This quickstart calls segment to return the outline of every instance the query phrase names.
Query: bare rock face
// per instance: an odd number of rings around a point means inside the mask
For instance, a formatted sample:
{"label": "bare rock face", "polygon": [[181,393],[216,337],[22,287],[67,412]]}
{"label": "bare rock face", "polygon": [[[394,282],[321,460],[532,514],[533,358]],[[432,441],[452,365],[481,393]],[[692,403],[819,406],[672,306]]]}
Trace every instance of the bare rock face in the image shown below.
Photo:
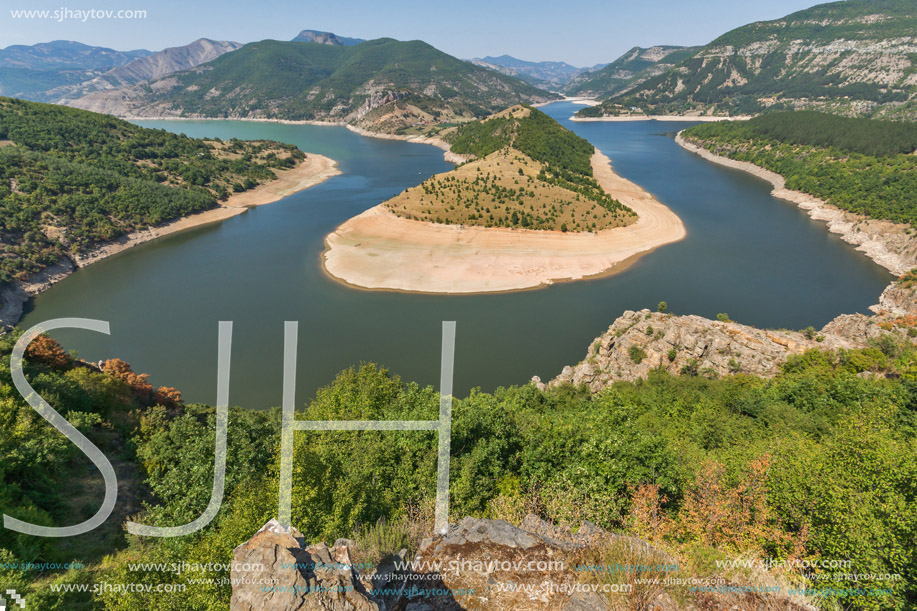
{"label": "bare rock face", "polygon": [[776,375],[787,357],[814,348],[834,349],[863,347],[858,334],[855,339],[831,332],[828,328],[810,338],[799,332],[783,330],[763,330],[732,322],[715,321],[696,316],[678,316],[641,310],[627,311],[612,324],[606,332],[592,343],[584,360],[577,365],[565,367],[561,374],[550,382],[550,386],[568,383],[586,385],[595,392],[616,381],[631,381],[646,377],[652,370],[663,369],[675,374],[712,375],[722,376],[741,372],[766,377]]}
{"label": "bare rock face", "polygon": [[336,545],[330,549],[325,543],[304,547],[301,533],[294,528],[285,528],[272,519],[250,539],[234,550],[232,568],[233,592],[230,605],[231,611],[259,611],[267,609],[279,611],[377,611],[382,607],[366,593],[355,572],[346,545]]}
{"label": "bare rock face", "polygon": [[896,282],[891,284],[884,290],[879,299],[879,304],[871,307],[872,310],[882,317],[895,316],[907,316],[917,314],[917,291],[904,285],[900,282]]}

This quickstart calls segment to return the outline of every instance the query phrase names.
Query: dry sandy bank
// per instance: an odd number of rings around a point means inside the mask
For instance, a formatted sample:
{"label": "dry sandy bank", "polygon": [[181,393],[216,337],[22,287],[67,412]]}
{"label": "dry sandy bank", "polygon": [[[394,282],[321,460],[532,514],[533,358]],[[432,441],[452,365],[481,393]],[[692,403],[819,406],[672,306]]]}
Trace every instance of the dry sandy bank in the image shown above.
{"label": "dry sandy bank", "polygon": [[844,241],[855,246],[869,258],[896,275],[902,275],[917,266],[917,244],[910,234],[910,229],[907,225],[893,223],[889,221],[869,218],[842,210],[808,194],[786,188],[783,176],[748,162],[738,161],[712,153],[706,149],[686,141],[679,132],[675,141],[684,148],[712,162],[728,167],[742,170],[770,182],[773,186],[772,194],[776,197],[793,203],[805,210],[812,219],[826,222],[828,230],[841,236]]}
{"label": "dry sandy bank", "polygon": [[155,227],[131,233],[82,255],[75,256],[72,261],[65,259],[34,276],[27,282],[21,282],[0,291],[0,329],[5,325],[15,325],[21,316],[23,306],[30,297],[42,292],[57,282],[65,278],[77,268],[84,267],[132,247],[164,236],[226,219],[245,212],[248,208],[274,202],[294,193],[306,189],[340,173],[334,160],[320,155],[307,154],[306,160],[291,170],[278,171],[276,180],[261,185],[249,191],[233,195],[218,207]]}
{"label": "dry sandy bank", "polygon": [[409,220],[397,216],[381,204],[347,221],[326,238],[326,250],[322,256],[324,268],[330,276],[349,285],[365,289],[458,294],[497,292],[530,289],[559,282],[603,275],[620,271],[638,255],[683,238],[686,230],[680,219],[645,190],[614,173],[607,157],[597,151],[591,159],[596,179],[613,196],[637,213],[639,219],[629,226],[595,233],[570,233],[445,225]]}

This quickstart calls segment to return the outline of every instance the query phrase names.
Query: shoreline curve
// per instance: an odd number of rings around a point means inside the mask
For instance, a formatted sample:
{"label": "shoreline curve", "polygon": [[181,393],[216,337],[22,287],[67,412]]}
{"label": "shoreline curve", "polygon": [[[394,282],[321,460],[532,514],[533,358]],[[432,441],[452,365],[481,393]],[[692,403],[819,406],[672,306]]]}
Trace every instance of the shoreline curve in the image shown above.
{"label": "shoreline curve", "polygon": [[808,214],[813,220],[824,221],[829,232],[836,234],[870,259],[896,276],[900,276],[917,267],[917,244],[908,233],[911,229],[906,225],[880,219],[875,219],[843,210],[807,193],[786,188],[785,179],[782,175],[749,162],[739,161],[713,153],[705,148],[687,141],[680,131],[674,139],[682,148],[718,165],[740,170],[772,183],[772,196],[794,204]]}
{"label": "shoreline curve", "polygon": [[324,272],[333,280],[353,288],[384,291],[456,295],[509,292],[542,288],[556,283],[608,276],[624,270],[638,258],[663,245],[684,239],[686,231],[681,219],[644,189],[614,173],[606,156],[596,150],[591,160],[596,179],[605,190],[637,213],[638,219],[631,225],[598,232],[571,233],[517,229],[473,227],[439,224],[405,219],[396,215],[380,204],[348,220],[326,237],[321,262]]}
{"label": "shoreline curve", "polygon": [[224,202],[218,202],[218,206],[205,211],[127,234],[85,253],[62,259],[24,281],[14,283],[0,290],[0,333],[5,326],[15,326],[21,318],[24,305],[33,297],[43,292],[75,271],[141,244],[170,235],[225,220],[243,213],[251,208],[272,203],[321,183],[330,178],[341,173],[333,159],[318,154],[306,153],[306,159],[297,166],[288,170],[275,171],[277,178],[248,191],[232,195]]}

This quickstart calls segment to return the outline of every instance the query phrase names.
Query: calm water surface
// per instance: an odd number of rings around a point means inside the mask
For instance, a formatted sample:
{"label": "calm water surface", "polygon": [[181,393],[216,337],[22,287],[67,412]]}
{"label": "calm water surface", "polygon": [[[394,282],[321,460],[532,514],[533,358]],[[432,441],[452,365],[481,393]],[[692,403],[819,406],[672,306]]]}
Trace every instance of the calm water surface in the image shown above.
{"label": "calm water surface", "polygon": [[224,121],[150,121],[141,124],[200,137],[272,138],[338,159],[342,174],[308,190],[217,224],[147,243],[81,270],[37,298],[22,325],[70,315],[111,321],[111,337],[80,331],[56,333],[65,345],[91,361],[116,356],[151,374],[153,383],[181,388],[187,401],[215,401],[217,324],[221,320],[234,320],[231,403],[256,408],[280,405],[283,321],[300,320],[298,403],[303,404],[342,369],[366,360],[381,363],[404,378],[426,384],[438,383],[440,321],[457,320],[456,393],[526,382],[533,374],[548,379],[582,358],[588,346],[623,310],[650,307],[667,300],[671,312],[712,317],[724,311],[737,321],[758,326],[796,328],[822,325],[838,314],[866,311],[892,277],[789,203],[770,197],[770,184],[738,171],[719,167],[681,149],[673,140],[674,133],[692,123],[573,123],[566,120],[579,107],[561,102],[543,109],[608,154],[617,172],[653,193],[684,220],[689,236],[681,242],[663,247],[618,276],[517,293],[474,296],[437,296],[359,291],[336,284],[322,274],[320,260],[324,236],[348,218],[437,173],[449,170],[440,150],[430,146],[361,137],[342,128]]}

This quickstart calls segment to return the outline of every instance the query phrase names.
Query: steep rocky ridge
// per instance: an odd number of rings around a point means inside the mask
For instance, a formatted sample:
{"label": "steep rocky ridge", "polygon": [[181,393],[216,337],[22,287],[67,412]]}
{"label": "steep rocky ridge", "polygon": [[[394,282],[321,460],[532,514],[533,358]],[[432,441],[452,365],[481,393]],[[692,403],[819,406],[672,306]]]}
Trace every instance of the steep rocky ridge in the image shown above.
{"label": "steep rocky ridge", "polygon": [[693,315],[681,316],[644,310],[625,312],[601,335],[592,342],[584,359],[576,365],[566,366],[558,376],[546,383],[536,376],[532,381],[540,389],[566,384],[585,385],[594,393],[617,381],[634,381],[648,376],[652,371],[663,370],[673,374],[720,376],[743,373],[764,377],[775,376],[788,357],[813,349],[853,349],[866,347],[870,340],[889,332],[913,340],[907,332],[913,326],[917,310],[917,290],[897,281],[888,286],[873,309],[876,315],[850,314],[840,315],[819,330],[800,331],[760,329],[730,321],[712,320]]}
{"label": "steep rocky ridge", "polygon": [[653,77],[661,74],[692,54],[701,47],[690,47],[659,45],[647,48],[634,47],[611,63],[597,71],[577,75],[565,88],[565,92],[571,95],[594,97],[606,97],[626,92]]}
{"label": "steep rocky ridge", "polygon": [[161,78],[173,73],[189,69],[212,60],[224,54],[240,48],[242,44],[229,41],[218,41],[202,38],[187,45],[169,48],[115,67],[90,80],[73,85],[56,88],[47,92],[46,97],[63,104],[68,100],[83,97],[93,92],[110,90],[148,80]]}
{"label": "steep rocky ridge", "polygon": [[583,116],[626,114],[634,107],[650,114],[680,114],[699,112],[723,115],[750,114],[769,108],[809,108],[851,115],[911,119],[917,116],[917,5],[908,0],[848,0],[819,5],[776,20],[752,23],[727,33],[657,77],[648,80],[631,91],[611,98],[600,107],[581,111]]}

